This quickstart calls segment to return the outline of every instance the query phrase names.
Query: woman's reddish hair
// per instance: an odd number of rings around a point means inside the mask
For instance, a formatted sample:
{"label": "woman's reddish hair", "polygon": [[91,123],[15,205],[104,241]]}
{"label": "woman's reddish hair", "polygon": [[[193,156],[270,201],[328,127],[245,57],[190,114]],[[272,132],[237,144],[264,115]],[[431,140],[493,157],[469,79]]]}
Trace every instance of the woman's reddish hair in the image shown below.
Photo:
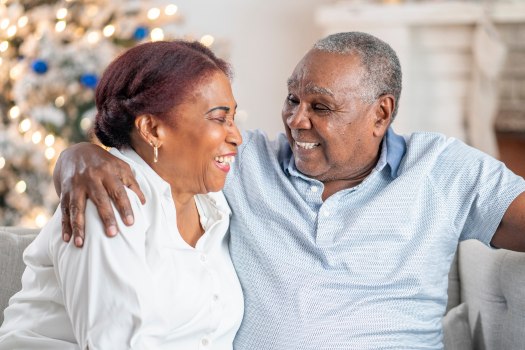
{"label": "woman's reddish hair", "polygon": [[219,70],[231,79],[231,69],[228,63],[221,59],[216,57],[212,51],[198,42],[191,42],[180,40],[170,42],[162,41],[141,44],[128,50],[113,61],[106,69],[96,89],[95,96],[97,111],[94,128],[95,133],[98,138],[105,146],[118,148],[130,145],[130,134],[137,116],[148,114],[154,115],[160,118],[166,118],[168,112],[179,105],[192,95],[197,84]]}

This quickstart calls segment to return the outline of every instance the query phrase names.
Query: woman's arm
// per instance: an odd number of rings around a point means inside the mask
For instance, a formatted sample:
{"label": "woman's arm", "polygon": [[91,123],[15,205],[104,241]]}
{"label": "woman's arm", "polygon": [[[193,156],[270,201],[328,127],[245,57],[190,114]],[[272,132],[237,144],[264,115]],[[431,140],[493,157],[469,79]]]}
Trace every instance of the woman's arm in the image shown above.
{"label": "woman's arm", "polygon": [[144,348],[142,333],[152,318],[147,314],[151,312],[152,292],[154,286],[146,260],[145,241],[147,228],[138,198],[130,192],[132,208],[136,215],[135,225],[127,228],[121,220],[117,220],[117,226],[125,233],[109,239],[100,233],[104,228],[99,218],[94,203],[88,200],[86,207],[86,236],[83,250],[79,250],[72,244],[58,244],[52,254],[56,273],[63,293],[64,303],[72,324],[74,333],[81,349],[88,349]]}
{"label": "woman's arm", "polygon": [[70,147],[61,153],[53,173],[54,182],[57,193],[61,199],[62,225],[63,238],[67,243],[73,235],[76,247],[82,247],[85,236],[84,229],[85,220],[84,215],[87,198],[91,199],[95,205],[105,228],[107,236],[114,236],[118,232],[114,213],[111,204],[112,200],[126,225],[133,225],[133,212],[124,187],[129,188],[137,194],[143,204],[145,202],[145,198],[127,163],[115,157],[100,147],[89,143],[80,143]]}

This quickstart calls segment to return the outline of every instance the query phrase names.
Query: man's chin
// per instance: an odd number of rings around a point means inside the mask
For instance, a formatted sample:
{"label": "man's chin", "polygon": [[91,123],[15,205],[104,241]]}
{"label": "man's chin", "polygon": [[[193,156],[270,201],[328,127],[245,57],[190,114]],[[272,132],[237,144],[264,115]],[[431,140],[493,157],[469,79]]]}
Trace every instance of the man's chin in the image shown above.
{"label": "man's chin", "polygon": [[296,158],[295,163],[296,168],[304,175],[305,175],[311,178],[315,179],[320,176],[321,173],[312,161],[304,162]]}

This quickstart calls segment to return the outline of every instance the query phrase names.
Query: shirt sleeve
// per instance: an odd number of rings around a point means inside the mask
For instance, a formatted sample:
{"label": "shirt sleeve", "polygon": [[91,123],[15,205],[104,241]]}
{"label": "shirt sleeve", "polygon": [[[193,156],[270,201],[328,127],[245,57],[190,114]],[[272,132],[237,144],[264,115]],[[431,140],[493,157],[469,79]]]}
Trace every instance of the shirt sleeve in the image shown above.
{"label": "shirt sleeve", "polygon": [[447,175],[441,177],[441,188],[445,189],[446,196],[451,216],[455,218],[454,223],[460,233],[459,240],[478,239],[488,246],[509,205],[518,195],[525,191],[525,180],[512,172],[500,161],[456,140],[447,150],[444,157],[437,162]]}
{"label": "shirt sleeve", "polygon": [[93,203],[88,201],[85,215],[86,221],[84,246],[80,250],[71,243],[61,245],[54,254],[55,271],[63,294],[64,304],[71,321],[74,333],[81,349],[145,349],[144,329],[147,325],[148,313],[151,309],[149,302],[153,285],[151,274],[146,261],[145,241],[148,227],[143,209],[137,196],[128,189],[128,193],[136,222],[130,227],[123,224],[117,211],[113,207],[119,230],[117,236],[110,238],[106,237],[102,222]]}

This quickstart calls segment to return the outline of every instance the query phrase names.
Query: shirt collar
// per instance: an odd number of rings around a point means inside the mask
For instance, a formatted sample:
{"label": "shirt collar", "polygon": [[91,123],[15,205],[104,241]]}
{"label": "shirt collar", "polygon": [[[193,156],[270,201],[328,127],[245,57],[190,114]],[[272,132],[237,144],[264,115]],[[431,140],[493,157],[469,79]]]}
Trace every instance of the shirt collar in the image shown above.
{"label": "shirt collar", "polygon": [[390,166],[391,174],[391,178],[397,178],[398,174],[399,167],[404,156],[406,152],[406,142],[404,137],[395,133],[393,129],[390,126],[387,131],[386,138],[386,146],[384,150],[386,154],[386,163]]}
{"label": "shirt collar", "polygon": [[[389,127],[382,143],[381,150],[381,154],[375,169],[380,172],[388,163],[390,170],[391,177],[395,179],[398,175],[399,166],[406,152],[406,142],[403,136],[396,134],[391,127]],[[297,176],[312,180],[297,170],[293,154],[292,153],[286,169],[290,175]]]}

